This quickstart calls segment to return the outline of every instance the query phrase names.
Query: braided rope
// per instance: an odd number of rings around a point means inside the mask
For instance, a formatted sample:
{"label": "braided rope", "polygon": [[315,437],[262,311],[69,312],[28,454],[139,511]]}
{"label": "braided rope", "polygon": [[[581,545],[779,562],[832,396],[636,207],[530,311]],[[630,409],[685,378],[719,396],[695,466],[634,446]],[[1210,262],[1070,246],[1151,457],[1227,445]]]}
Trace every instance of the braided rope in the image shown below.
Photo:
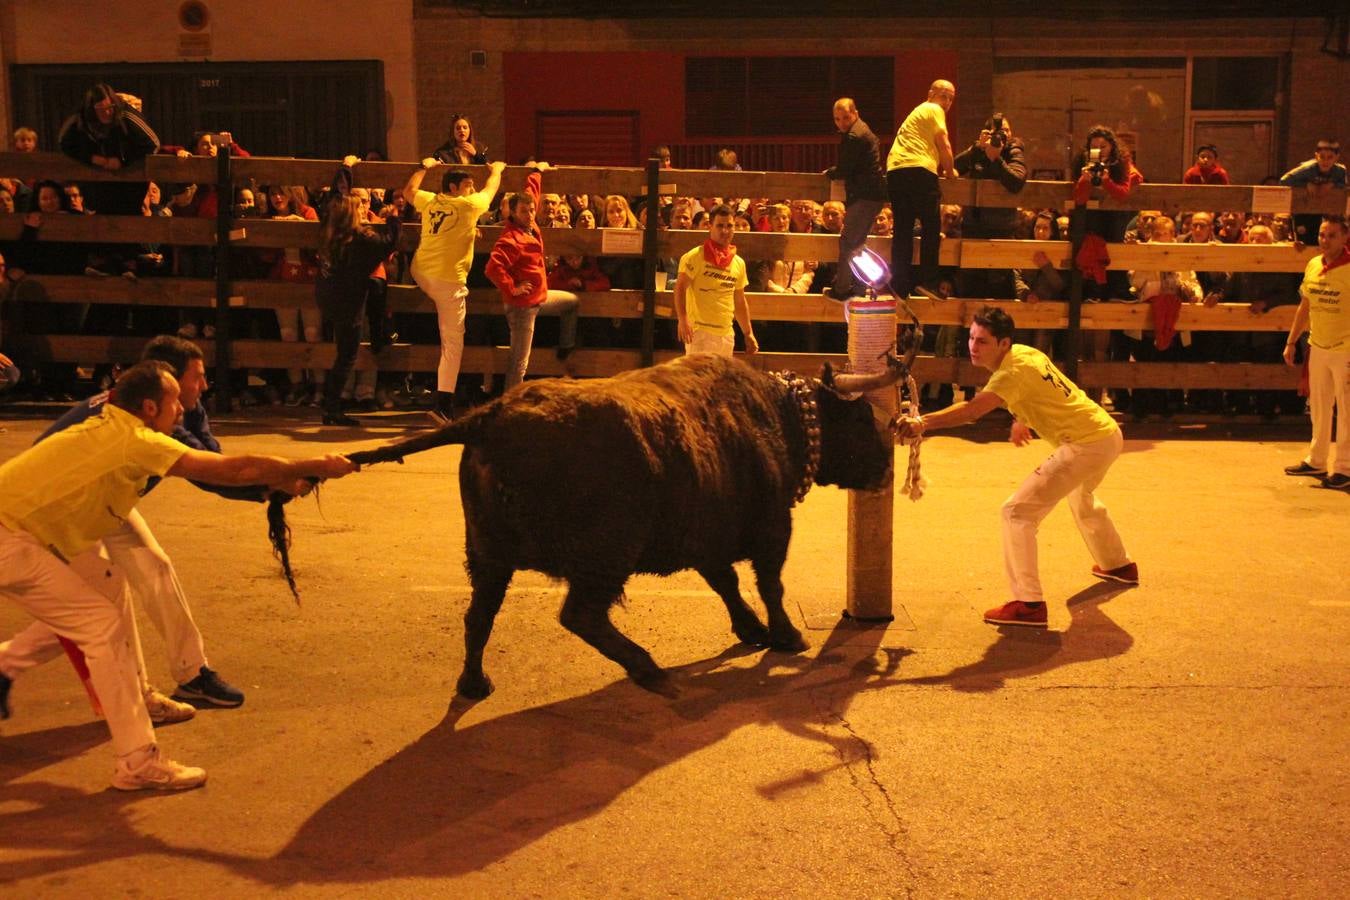
{"label": "braided rope", "polygon": [[[899,492],[914,501],[921,499],[927,486],[927,480],[921,475],[920,456],[921,435],[912,439],[909,444],[909,455],[906,476]],[[907,373],[905,378],[904,393],[908,399],[900,399],[901,388],[897,381],[897,406],[898,414],[903,417],[914,417],[920,414],[920,406],[918,386],[912,374]]]}

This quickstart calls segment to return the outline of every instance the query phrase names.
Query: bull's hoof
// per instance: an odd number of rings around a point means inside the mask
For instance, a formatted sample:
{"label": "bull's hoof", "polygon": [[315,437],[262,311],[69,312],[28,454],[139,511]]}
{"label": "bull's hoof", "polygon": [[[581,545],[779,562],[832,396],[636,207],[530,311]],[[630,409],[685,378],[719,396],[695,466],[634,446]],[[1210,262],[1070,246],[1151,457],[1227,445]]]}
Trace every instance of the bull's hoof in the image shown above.
{"label": "bull's hoof", "polygon": [[747,626],[733,626],[733,631],[740,642],[753,647],[766,647],[772,642],[768,629],[759,623],[753,623]]}
{"label": "bull's hoof", "polygon": [[488,697],[494,690],[494,686],[489,678],[485,675],[474,677],[464,673],[458,680],[456,690],[458,695],[470,700],[482,700]]}
{"label": "bull's hoof", "polygon": [[669,675],[664,671],[658,669],[653,672],[639,675],[635,674],[631,676],[633,681],[642,688],[670,699],[675,699],[681,694]]}
{"label": "bull's hoof", "polygon": [[808,649],[809,645],[798,632],[794,631],[788,634],[772,636],[769,646],[774,651],[789,653],[799,653]]}

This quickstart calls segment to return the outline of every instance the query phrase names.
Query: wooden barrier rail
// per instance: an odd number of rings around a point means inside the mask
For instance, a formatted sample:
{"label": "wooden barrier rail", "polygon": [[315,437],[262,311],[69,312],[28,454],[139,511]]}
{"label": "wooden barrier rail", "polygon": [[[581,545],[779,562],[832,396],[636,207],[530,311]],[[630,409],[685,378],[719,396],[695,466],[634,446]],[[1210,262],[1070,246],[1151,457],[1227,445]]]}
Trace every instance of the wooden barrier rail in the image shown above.
{"label": "wooden barrier rail", "polygon": [[[582,316],[644,320],[645,350],[587,348],[574,355],[572,365],[579,375],[604,375],[674,355],[651,346],[651,321],[672,316],[670,292],[655,291],[654,259],[678,257],[705,239],[703,231],[658,231],[653,221],[645,232],[551,229],[543,233],[549,254],[644,257],[649,272],[646,290],[582,294]],[[76,276],[32,276],[22,295],[58,302],[213,308],[297,308],[313,304],[313,287],[276,282],[231,280],[226,270],[218,280],[171,278],[127,281]],[[136,167],[114,173],[88,168],[59,154],[0,154],[0,173],[23,178],[214,183],[221,189],[242,183],[326,185],[331,181],[337,161],[253,157],[218,160],[155,155]],[[146,243],[210,247],[229,236],[231,248],[314,248],[319,235],[316,223],[254,219],[226,220],[97,215],[43,217],[37,239],[89,243]],[[545,174],[545,190],[560,193],[643,195],[654,190],[688,196],[829,197],[830,183],[818,174],[665,170],[564,167]],[[1110,244],[1108,268],[1299,273],[1317,250],[1286,245]],[[1282,365],[1080,362],[1077,379],[1086,386],[1290,387],[1294,375]],[[1142,304],[988,301],[1012,309],[1020,328],[1031,329],[1108,330],[1150,328],[1152,307]],[[1041,250],[1059,267],[1069,269],[1074,243],[955,239],[941,242],[941,265],[969,269],[1029,268]],[[1123,202],[1104,197],[1091,204],[1103,209],[1250,209],[1255,200],[1253,187],[1142,185]],[[1022,193],[1010,194],[994,181],[942,180],[943,202],[992,207],[1067,208],[1073,187],[1064,182],[1028,182]],[[217,345],[236,367],[322,366],[333,357],[331,345],[234,340],[225,335]],[[1183,306],[1177,326],[1181,330],[1279,332],[1289,328],[1292,307],[1255,316],[1243,302],[1207,307]],[[735,240],[744,258],[837,261],[839,240],[833,235],[738,233]],[[56,335],[24,337],[23,346],[45,360],[70,361],[135,358],[141,340]],[[751,294],[755,320],[813,323],[842,323],[841,307],[817,295]],[[965,325],[984,300],[912,301],[924,324]],[[367,187],[400,187],[418,167],[412,163],[358,163],[354,182]],[[383,352],[379,365],[390,370],[435,370],[438,347],[398,345]],[[984,376],[960,360],[924,358],[917,366],[920,379],[980,383]],[[1340,213],[1346,209],[1346,191],[1335,190],[1316,196],[1300,190],[1287,195],[1292,213]],[[506,348],[470,347],[465,352],[464,371],[501,372],[505,364]],[[390,308],[397,312],[433,312],[430,302],[414,287],[390,285]],[[761,353],[756,364],[772,367],[815,367],[829,355]],[[470,292],[469,312],[489,315],[500,310],[495,290]],[[23,215],[0,215],[0,240],[15,241],[22,233]],[[554,375],[562,370],[549,354],[535,354],[531,371]],[[519,189],[530,169],[511,166],[503,175],[503,189]],[[476,249],[488,251],[502,229],[481,228]],[[399,249],[414,251],[420,233],[405,228]],[[872,237],[867,244],[884,256],[890,253],[890,239]],[[465,167],[482,184],[487,167]],[[363,348],[358,367],[376,364]],[[433,169],[424,183],[434,187],[440,174]]]}

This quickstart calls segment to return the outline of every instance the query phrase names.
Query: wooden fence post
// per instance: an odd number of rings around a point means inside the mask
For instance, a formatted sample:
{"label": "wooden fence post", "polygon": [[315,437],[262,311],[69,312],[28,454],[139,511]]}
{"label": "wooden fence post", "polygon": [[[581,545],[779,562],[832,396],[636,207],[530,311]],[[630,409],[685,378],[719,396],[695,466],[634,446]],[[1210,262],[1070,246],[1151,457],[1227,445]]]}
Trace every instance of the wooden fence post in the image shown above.
{"label": "wooden fence post", "polygon": [[1081,313],[1083,298],[1083,276],[1077,264],[1077,257],[1086,234],[1086,209],[1076,202],[1070,214],[1070,225],[1069,234],[1071,246],[1070,261],[1070,288],[1068,302],[1068,317],[1064,356],[1064,373],[1071,381],[1078,381],[1078,365],[1082,352]]}
{"label": "wooden fence post", "polygon": [[230,236],[233,206],[233,191],[230,162],[230,145],[224,144],[218,149],[216,182],[217,200],[215,259],[216,284],[215,289],[216,314],[215,319],[215,370],[216,408],[221,411],[229,411],[231,404],[230,358],[231,354],[230,316],[231,277],[230,268]]}
{"label": "wooden fence post", "polygon": [[641,363],[643,367],[651,367],[654,361],[656,291],[656,273],[658,260],[660,213],[659,177],[661,162],[658,158],[650,158],[647,164],[646,220],[643,238],[643,312],[641,338]]}

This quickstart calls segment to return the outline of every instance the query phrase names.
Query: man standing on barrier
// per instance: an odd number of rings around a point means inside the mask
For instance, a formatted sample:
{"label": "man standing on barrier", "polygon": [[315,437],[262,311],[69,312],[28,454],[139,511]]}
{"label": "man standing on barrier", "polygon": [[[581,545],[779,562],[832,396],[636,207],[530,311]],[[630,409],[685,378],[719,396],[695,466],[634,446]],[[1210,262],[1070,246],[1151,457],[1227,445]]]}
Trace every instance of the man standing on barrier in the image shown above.
{"label": "man standing on barrier", "polygon": [[[995,180],[1008,192],[1015,195],[1023,190],[1028,176],[1023,143],[1014,137],[1009,120],[1000,112],[995,112],[986,122],[976,142],[954,158],[954,170],[963,178]],[[984,239],[1015,239],[1019,213],[1014,207],[972,206],[964,208],[961,232],[963,238]],[[1010,299],[1015,295],[1012,271],[1008,269],[962,269],[959,274],[958,292],[960,297]]]}
{"label": "man standing on barrier", "polygon": [[[953,153],[947,131],[946,114],[955,99],[955,86],[947,80],[936,80],[930,87],[927,99],[913,110],[899,128],[887,158],[887,188],[894,215],[894,233],[892,243],[892,285],[897,297],[906,298],[914,291],[931,299],[939,299],[935,291],[939,268],[941,195],[939,177],[946,175],[955,176]],[[920,263],[917,280],[912,276],[913,230],[916,218],[921,226]]]}
{"label": "man standing on barrier", "polygon": [[490,174],[482,190],[476,192],[473,177],[463,171],[451,170],[443,176],[439,194],[419,190],[426,171],[439,164],[434,158],[423,159],[423,168],[413,173],[403,189],[403,196],[411,201],[422,217],[421,239],[410,270],[418,286],[433,302],[437,312],[441,350],[437,374],[437,394],[431,416],[441,425],[455,416],[455,390],[463,356],[468,274],[472,264],[478,219],[487,212],[500,184],[504,163],[494,162],[489,165]]}
{"label": "man standing on barrier", "polygon": [[899,431],[901,441],[924,435],[925,431],[948,428],[972,422],[1000,406],[1006,406],[1015,416],[1009,439],[1019,448],[1030,442],[1033,430],[1055,448],[1053,454],[1028,476],[1002,507],[1004,559],[1013,599],[983,614],[990,624],[1047,627],[1047,612],[1038,570],[1037,533],[1040,523],[1060,500],[1068,497],[1070,512],[1095,561],[1091,574],[1102,579],[1134,585],[1139,581],[1137,565],[1131,561],[1105,507],[1093,494],[1124,447],[1121,431],[1110,415],[1060,372],[1050,359],[1033,347],[1013,343],[1014,321],[1002,308],[984,307],[974,317],[970,328],[969,349],[972,363],[993,373],[986,385],[969,401],[956,403],[938,412],[902,420]]}
{"label": "man standing on barrier", "polygon": [[882,208],[885,200],[885,181],[880,159],[879,141],[860,116],[853,99],[845,97],[836,101],[833,108],[833,120],[841,136],[837,164],[823,173],[832,180],[843,180],[845,189],[845,210],[840,237],[838,261],[832,285],[823,290],[824,295],[841,302],[864,294],[852,273],[849,261],[853,255],[865,242],[875,218]]}

